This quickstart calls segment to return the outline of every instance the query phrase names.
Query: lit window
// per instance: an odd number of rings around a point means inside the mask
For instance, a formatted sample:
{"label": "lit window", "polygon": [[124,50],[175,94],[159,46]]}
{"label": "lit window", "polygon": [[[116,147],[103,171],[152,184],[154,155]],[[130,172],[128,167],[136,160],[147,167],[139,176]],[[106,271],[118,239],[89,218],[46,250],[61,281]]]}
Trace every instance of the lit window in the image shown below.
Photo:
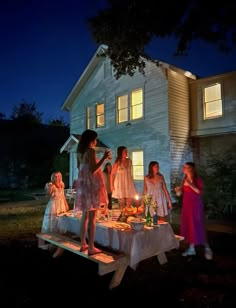
{"label": "lit window", "polygon": [[91,107],[87,107],[86,110],[86,127],[87,129],[91,129],[92,127],[92,109]]}
{"label": "lit window", "polygon": [[221,88],[221,84],[216,84],[205,88],[204,91],[204,119],[209,119],[219,117],[223,116],[222,115],[222,103]]}
{"label": "lit window", "polygon": [[128,95],[118,96],[117,110],[118,116],[118,123],[122,123],[123,122],[128,121]]}
{"label": "lit window", "polygon": [[143,151],[133,151],[131,152],[132,166],[132,171],[133,179],[136,180],[143,180],[144,178],[144,170],[143,155]]}
{"label": "lit window", "polygon": [[105,123],[104,112],[104,104],[102,103],[100,103],[96,105],[96,126],[97,128],[104,127]]}
{"label": "lit window", "polygon": [[138,89],[138,90],[132,92],[131,95],[131,120],[139,119],[143,117],[143,104],[142,89]]}

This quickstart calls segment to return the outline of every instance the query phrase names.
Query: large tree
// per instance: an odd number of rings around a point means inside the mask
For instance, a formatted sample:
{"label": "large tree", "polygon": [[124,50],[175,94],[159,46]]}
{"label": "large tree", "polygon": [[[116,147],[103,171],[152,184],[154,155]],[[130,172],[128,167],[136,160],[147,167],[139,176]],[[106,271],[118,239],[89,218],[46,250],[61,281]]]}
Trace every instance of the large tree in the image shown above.
{"label": "large tree", "polygon": [[22,122],[30,124],[40,124],[42,123],[42,119],[43,113],[38,112],[35,103],[27,103],[24,101],[23,101],[18,105],[13,107],[13,109],[10,118],[15,121]]}
{"label": "large tree", "polygon": [[132,76],[137,67],[142,73],[145,64],[142,58],[151,59],[145,52],[145,47],[152,39],[168,37],[172,36],[177,38],[177,42],[176,50],[173,50],[173,54],[179,55],[188,53],[194,40],[201,39],[210,43],[215,44],[217,48],[223,52],[229,51],[236,46],[236,0],[215,1],[211,0],[199,0],[163,1],[147,0],[143,1],[135,0],[107,0],[107,7],[97,13],[97,15],[89,18],[88,22],[92,33],[97,43],[109,46],[105,53],[109,56],[115,69],[117,78],[127,73]]}

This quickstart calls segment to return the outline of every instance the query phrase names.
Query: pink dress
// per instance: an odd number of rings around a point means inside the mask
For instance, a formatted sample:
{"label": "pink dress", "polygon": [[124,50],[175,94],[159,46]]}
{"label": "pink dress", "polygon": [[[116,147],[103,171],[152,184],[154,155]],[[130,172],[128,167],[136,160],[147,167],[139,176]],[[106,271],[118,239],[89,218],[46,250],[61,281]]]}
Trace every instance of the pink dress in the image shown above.
{"label": "pink dress", "polygon": [[[90,171],[88,162],[87,153],[85,153],[85,157],[84,162],[80,164],[77,186],[74,208],[75,210],[86,211],[99,208],[103,204],[107,205],[108,199],[106,188],[104,183],[103,176],[101,169],[97,170],[95,174]],[[96,156],[97,162],[98,160]]]}
{"label": "pink dress", "polygon": [[[204,219],[204,213],[203,204],[201,196],[195,192],[188,186],[183,185],[183,199],[182,203],[181,222],[180,234],[184,237],[186,241],[192,244],[199,245],[205,244],[206,240],[205,228]],[[196,178],[195,183],[199,190],[203,191],[203,183],[200,178]]]}

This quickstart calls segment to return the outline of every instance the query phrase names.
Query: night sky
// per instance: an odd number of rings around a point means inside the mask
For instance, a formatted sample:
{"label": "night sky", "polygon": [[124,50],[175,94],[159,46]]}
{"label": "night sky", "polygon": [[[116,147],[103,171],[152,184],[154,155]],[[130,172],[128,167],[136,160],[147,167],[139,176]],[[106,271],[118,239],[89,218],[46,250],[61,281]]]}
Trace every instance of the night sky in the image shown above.
{"label": "night sky", "polygon": [[[0,112],[9,117],[12,111],[13,106],[17,106],[20,102],[35,103],[38,111],[43,113],[43,120],[46,121],[63,116],[65,120],[69,122],[69,114],[60,110],[62,104],[72,88],[77,81],[98,47],[90,33],[86,21],[89,16],[93,16],[104,1],[86,0],[88,1],[64,0],[8,0],[0,3],[0,36],[1,40],[0,55]],[[193,43],[189,56],[177,57],[173,56],[175,49],[175,41],[168,39],[154,41],[148,48],[149,55],[156,59],[175,65],[180,68],[187,70],[198,76],[203,77],[236,70],[236,50],[227,55],[216,51],[216,47],[200,42]]]}

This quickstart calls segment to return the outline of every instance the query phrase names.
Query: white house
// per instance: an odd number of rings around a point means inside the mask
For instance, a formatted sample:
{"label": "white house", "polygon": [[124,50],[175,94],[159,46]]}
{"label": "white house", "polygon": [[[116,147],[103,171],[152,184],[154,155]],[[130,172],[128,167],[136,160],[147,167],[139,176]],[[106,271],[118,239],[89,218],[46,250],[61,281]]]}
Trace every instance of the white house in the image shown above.
{"label": "white house", "polygon": [[103,151],[103,146],[110,148],[113,153],[113,162],[116,156],[116,150],[118,146],[126,146],[133,163],[133,176],[137,190],[142,193],[144,175],[147,173],[149,162],[153,160],[158,161],[160,165],[160,171],[164,176],[170,192],[176,180],[182,178],[182,166],[185,161],[193,160],[199,163],[205,162],[213,150],[222,153],[235,147],[236,117],[236,72],[232,72],[200,79],[191,73],[164,62],[158,62],[158,65],[150,61],[146,61],[145,76],[137,71],[133,76],[123,76],[117,80],[114,76],[114,72],[109,59],[103,56],[106,46],[101,45],[97,50],[81,76],[74,86],[60,109],[70,112],[70,130],[71,136],[62,147],[61,152],[67,150],[70,156],[70,186],[77,177],[76,151],[79,135],[87,128],[96,130],[100,141],[104,144],[96,150]]}

